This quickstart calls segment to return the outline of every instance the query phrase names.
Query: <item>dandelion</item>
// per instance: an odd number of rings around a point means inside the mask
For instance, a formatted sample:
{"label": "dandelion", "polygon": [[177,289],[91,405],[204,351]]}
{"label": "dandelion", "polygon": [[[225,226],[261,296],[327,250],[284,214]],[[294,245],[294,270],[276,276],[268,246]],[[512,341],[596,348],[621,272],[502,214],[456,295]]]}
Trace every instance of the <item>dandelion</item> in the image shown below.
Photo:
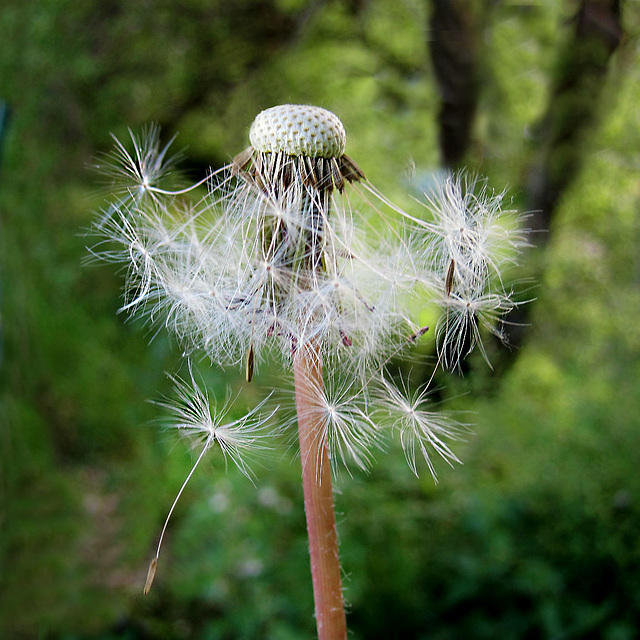
{"label": "dandelion", "polygon": [[159,539],[155,555],[150,564],[144,590],[145,596],[150,590],[156,574],[160,551],[169,520],[185,488],[206,452],[217,444],[226,458],[231,459],[245,476],[251,478],[252,474],[242,454],[248,450],[252,454],[265,447],[262,443],[265,437],[265,426],[274,415],[275,410],[265,416],[259,413],[267,402],[268,398],[264,399],[248,412],[238,419],[225,421],[231,407],[228,399],[219,411],[216,405],[209,402],[208,394],[197,385],[190,367],[191,384],[171,375],[178,397],[177,402],[162,401],[156,403],[166,408],[171,416],[170,424],[202,448],[195,462],[177,494],[165,520]]}
{"label": "dandelion", "polygon": [[[292,373],[318,632],[319,638],[347,638],[332,490],[332,470],[339,465],[367,470],[387,433],[397,433],[411,470],[417,475],[420,456],[435,479],[434,453],[449,463],[459,462],[449,444],[461,435],[465,426],[427,407],[429,384],[412,393],[406,383],[391,384],[384,365],[423,337],[434,334],[439,355],[437,365],[454,368],[476,346],[482,347],[481,332],[499,333],[496,322],[516,304],[503,283],[503,269],[516,261],[524,236],[503,224],[503,195],[490,193],[486,184],[463,175],[447,175],[414,214],[397,207],[369,182],[360,168],[346,153],[346,131],[337,116],[323,108],[302,105],[283,105],[260,112],[249,130],[250,145],[229,164],[207,177],[207,196],[191,198],[193,187],[170,190],[168,180],[175,164],[155,127],[132,139],[133,153],[117,140],[115,152],[105,162],[115,195],[95,227],[101,241],[92,250],[93,258],[125,264],[127,285],[122,311],[140,315],[177,336],[187,357],[194,351],[206,354],[214,366],[243,366],[247,383],[254,384],[261,362],[276,356]],[[264,429],[275,413],[264,412],[264,400],[241,419],[225,422],[228,406],[219,409],[192,380],[190,385],[176,379],[177,403],[164,403],[179,430],[197,440],[202,449],[187,481],[207,451],[216,445],[249,477],[244,456],[263,447]],[[419,321],[417,314],[429,302],[443,309],[434,333]],[[150,571],[149,588],[157,566],[157,553]]]}

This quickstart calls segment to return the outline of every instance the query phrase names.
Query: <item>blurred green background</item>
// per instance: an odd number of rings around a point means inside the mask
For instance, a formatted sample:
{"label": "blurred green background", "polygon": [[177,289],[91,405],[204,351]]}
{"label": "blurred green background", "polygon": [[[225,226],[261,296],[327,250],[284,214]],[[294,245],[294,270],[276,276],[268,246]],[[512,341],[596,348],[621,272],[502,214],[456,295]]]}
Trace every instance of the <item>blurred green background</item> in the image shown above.
{"label": "blurred green background", "polygon": [[[604,0],[524,2],[455,0],[366,0],[301,2],[297,0],[85,0],[4,0],[0,9],[0,88],[2,139],[0,162],[0,422],[0,637],[11,639],[297,639],[313,637],[315,627],[298,462],[290,454],[257,468],[256,487],[215,454],[207,457],[188,487],[170,525],[153,591],[144,599],[141,591],[162,521],[194,458],[184,444],[152,423],[160,409],[145,401],[171,391],[164,372],[177,369],[180,347],[119,315],[122,276],[110,267],[83,266],[89,226],[105,195],[90,165],[111,146],[110,131],[121,137],[153,120],[185,150],[185,173],[196,180],[246,147],[248,126],[260,110],[284,102],[316,103],[339,114],[348,132],[348,151],[375,185],[391,195],[406,190],[407,174],[425,180],[444,163],[481,172],[498,191],[507,186],[519,210],[544,210],[531,218],[537,243],[514,278],[536,277],[521,348],[508,355],[491,347],[494,372],[473,357],[465,376],[439,378],[446,409],[473,411],[474,435],[455,449],[465,464],[452,470],[440,461],[437,486],[426,471],[416,480],[395,447],[380,457],[371,474],[339,477],[337,507],[351,639],[638,638],[640,626],[640,321],[640,114],[639,3]],[[238,376],[203,371],[213,391],[243,387]]]}

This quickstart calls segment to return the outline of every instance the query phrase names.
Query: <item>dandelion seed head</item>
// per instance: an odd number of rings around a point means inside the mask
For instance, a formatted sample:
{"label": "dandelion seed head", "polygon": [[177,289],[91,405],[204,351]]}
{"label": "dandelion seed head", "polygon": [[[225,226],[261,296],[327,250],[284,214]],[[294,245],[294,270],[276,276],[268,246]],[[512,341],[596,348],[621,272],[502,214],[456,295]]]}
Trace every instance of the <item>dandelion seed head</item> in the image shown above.
{"label": "dandelion seed head", "polygon": [[[524,242],[521,232],[502,221],[504,195],[491,192],[483,181],[464,174],[447,174],[423,202],[432,215],[429,220],[406,213],[375,189],[345,152],[346,134],[338,117],[327,110],[305,105],[280,105],[258,114],[249,130],[250,146],[208,179],[209,194],[195,203],[187,194],[193,187],[170,192],[164,189],[173,161],[160,143],[157,127],[132,138],[128,146],[118,141],[107,168],[114,181],[115,198],[95,229],[102,239],[93,252],[95,258],[125,264],[127,281],[123,308],[176,335],[186,356],[201,350],[215,365],[243,364],[248,380],[263,360],[276,353],[289,367],[300,350],[315,344],[325,363],[325,386],[315,398],[332,459],[366,469],[379,442],[379,422],[372,408],[377,401],[387,412],[386,421],[398,431],[411,468],[416,472],[416,456],[423,455],[432,470],[428,453],[436,451],[450,461],[455,459],[445,442],[456,424],[441,422],[424,405],[424,398],[398,393],[378,378],[386,363],[426,333],[424,312],[426,305],[438,305],[443,311],[434,331],[439,364],[453,369],[476,346],[486,358],[480,335],[487,330],[500,336],[499,319],[516,304],[503,284],[502,268],[514,262]],[[224,409],[212,408],[205,394],[183,387],[180,402],[181,432],[198,438],[205,448],[217,444],[233,458],[252,446],[246,426],[222,420]]]}
{"label": "dandelion seed head", "polygon": [[294,105],[288,104],[273,107],[263,111],[256,117],[250,129],[250,142],[257,151],[271,153],[282,153],[293,156],[337,158],[344,154],[346,142],[346,135],[343,125],[337,116],[328,110],[308,105]]}

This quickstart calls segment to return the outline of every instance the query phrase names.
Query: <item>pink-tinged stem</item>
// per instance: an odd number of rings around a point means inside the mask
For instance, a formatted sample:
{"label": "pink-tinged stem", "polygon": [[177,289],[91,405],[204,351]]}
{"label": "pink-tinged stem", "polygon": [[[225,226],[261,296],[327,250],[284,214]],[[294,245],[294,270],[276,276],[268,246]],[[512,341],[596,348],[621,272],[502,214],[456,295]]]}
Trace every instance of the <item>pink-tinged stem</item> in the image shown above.
{"label": "pink-tinged stem", "polygon": [[319,640],[345,640],[347,636],[346,621],[342,588],[328,446],[323,429],[321,409],[317,398],[323,387],[321,356],[316,346],[295,350],[293,364],[304,495],[318,636]]}

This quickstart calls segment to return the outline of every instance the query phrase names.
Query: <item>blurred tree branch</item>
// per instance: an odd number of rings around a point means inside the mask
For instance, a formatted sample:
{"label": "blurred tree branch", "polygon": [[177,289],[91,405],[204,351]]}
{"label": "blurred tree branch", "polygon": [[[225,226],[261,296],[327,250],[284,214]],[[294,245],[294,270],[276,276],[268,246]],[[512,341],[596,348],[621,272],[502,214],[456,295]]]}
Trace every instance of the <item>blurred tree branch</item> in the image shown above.
{"label": "blurred tree branch", "polygon": [[[600,113],[600,99],[605,86],[611,58],[620,45],[623,35],[619,0],[581,0],[577,11],[571,21],[572,31],[564,46],[559,52],[549,100],[545,114],[538,128],[537,139],[538,152],[529,170],[526,192],[530,240],[534,246],[543,247],[548,243],[552,228],[552,222],[559,203],[581,169],[584,159],[585,146],[589,137],[597,126]],[[531,304],[514,310],[505,318],[504,331],[510,345],[516,350],[509,353],[502,350],[500,368],[508,367],[515,358],[516,351],[525,343]],[[540,259],[533,258],[533,277],[539,282],[543,276]]]}
{"label": "blurred tree branch", "polygon": [[431,12],[429,26],[429,49],[441,101],[438,118],[439,130],[439,140],[442,162],[448,168],[458,168],[462,163],[470,143],[472,129],[477,107],[479,91],[478,66],[478,27],[473,0],[431,0]]}
{"label": "blurred tree branch", "polygon": [[[582,164],[585,140],[597,123],[599,99],[604,88],[611,57],[618,47],[622,38],[620,0],[582,0],[572,22],[572,33],[558,57],[557,68],[546,113],[539,128],[538,137],[539,152],[530,170],[527,187],[528,207],[532,212],[530,223],[533,232],[549,231],[555,210],[560,199],[579,171]],[[549,233],[536,233],[531,239],[538,244],[544,243],[549,237]]]}

